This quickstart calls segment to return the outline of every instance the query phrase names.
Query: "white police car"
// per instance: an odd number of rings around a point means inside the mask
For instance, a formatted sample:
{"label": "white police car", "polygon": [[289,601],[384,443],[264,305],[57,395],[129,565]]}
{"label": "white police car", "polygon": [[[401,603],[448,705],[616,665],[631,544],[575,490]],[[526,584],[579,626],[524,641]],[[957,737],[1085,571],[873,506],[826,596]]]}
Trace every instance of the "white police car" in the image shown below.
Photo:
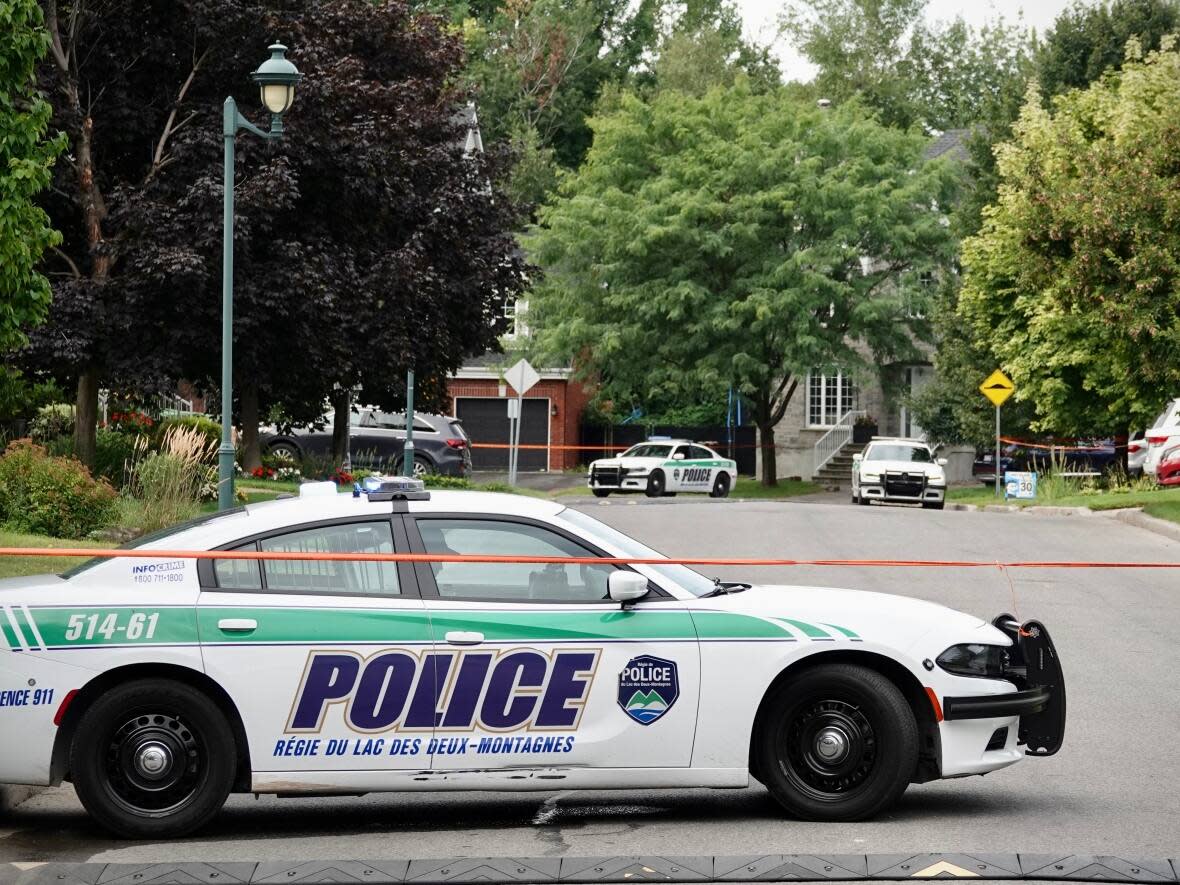
{"label": "white police car", "polygon": [[605,497],[614,492],[643,492],[650,497],[673,496],[680,492],[695,492],[706,493],[715,498],[726,498],[737,481],[736,462],[725,458],[710,448],[693,441],[654,437],[628,449],[616,457],[596,460],[591,463],[586,482],[596,497]]}
{"label": "white police car", "polygon": [[[0,653],[0,782],[47,785],[70,779],[89,813],[112,832],[127,837],[173,837],[196,829],[216,814],[230,792],[355,795],[369,791],[742,788],[754,775],[790,813],[812,821],[866,819],[890,805],[911,782],[991,772],[1032,753],[1051,754],[1062,744],[1066,693],[1053,644],[1043,626],[1000,616],[992,624],[924,601],[846,590],[717,582],[661,557],[640,543],[575,510],[551,501],[475,492],[425,492],[393,484],[354,498],[316,483],[294,498],[209,516],[140,542],[136,558],[93,559],[68,574],[1,580],[3,648]],[[345,558],[396,552],[544,557],[550,562],[397,562]],[[635,565],[562,559],[655,558]]]}
{"label": "white police car", "polygon": [[944,507],[947,482],[944,470],[946,459],[934,457],[933,450],[923,441],[910,439],[874,437],[863,452],[853,455],[851,490],[853,503],[868,505],[872,500],[901,503],[920,503],[925,509],[940,509]]}

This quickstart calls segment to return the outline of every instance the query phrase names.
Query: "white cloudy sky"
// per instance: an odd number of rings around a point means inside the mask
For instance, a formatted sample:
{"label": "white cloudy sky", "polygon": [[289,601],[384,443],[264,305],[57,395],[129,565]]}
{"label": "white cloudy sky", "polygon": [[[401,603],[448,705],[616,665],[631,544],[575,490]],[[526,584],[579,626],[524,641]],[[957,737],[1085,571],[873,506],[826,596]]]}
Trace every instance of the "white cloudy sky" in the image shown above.
{"label": "white cloudy sky", "polygon": [[[932,21],[953,19],[960,16],[975,27],[1000,16],[1009,22],[1015,22],[1019,16],[1026,25],[1043,33],[1071,0],[930,0],[925,17]],[[769,42],[775,37],[776,21],[787,0],[736,0],[743,17],[748,35],[760,42]],[[785,41],[775,42],[775,51],[780,60],[787,79],[807,80],[814,74],[809,64],[798,56]]]}

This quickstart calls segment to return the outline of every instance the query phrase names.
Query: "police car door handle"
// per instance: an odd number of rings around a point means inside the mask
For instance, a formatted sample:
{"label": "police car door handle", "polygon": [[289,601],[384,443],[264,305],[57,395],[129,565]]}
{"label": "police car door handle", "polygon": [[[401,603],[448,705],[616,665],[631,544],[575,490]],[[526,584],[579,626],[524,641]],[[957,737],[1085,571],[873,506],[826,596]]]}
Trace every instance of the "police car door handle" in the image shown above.
{"label": "police car door handle", "polygon": [[258,625],[256,619],[236,618],[227,618],[218,620],[218,629],[224,632],[249,632],[257,629]]}
{"label": "police car door handle", "polygon": [[483,642],[485,637],[483,633],[475,631],[448,631],[445,635],[446,642],[453,645],[475,645]]}

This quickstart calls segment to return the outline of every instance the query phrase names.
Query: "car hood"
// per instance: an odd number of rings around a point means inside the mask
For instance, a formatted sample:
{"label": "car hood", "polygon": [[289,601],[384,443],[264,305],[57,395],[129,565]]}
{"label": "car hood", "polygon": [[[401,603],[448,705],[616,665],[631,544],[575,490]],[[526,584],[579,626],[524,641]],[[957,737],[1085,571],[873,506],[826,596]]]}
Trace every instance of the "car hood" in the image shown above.
{"label": "car hood", "polygon": [[629,457],[625,458],[618,457],[607,459],[600,459],[592,462],[590,467],[609,468],[615,467],[640,468],[648,469],[660,466],[665,462],[665,458]]}
{"label": "car hood", "polygon": [[936,633],[940,648],[959,642],[971,641],[1010,645],[1005,635],[982,619],[935,603],[908,597],[865,591],[823,587],[784,585],[756,585],[745,591],[706,599],[700,603],[717,602],[720,609],[752,616],[781,625],[788,632],[800,638],[821,639],[854,639],[907,652],[927,634]]}
{"label": "car hood", "polygon": [[860,463],[861,467],[873,472],[896,471],[902,472],[917,473],[921,472],[930,475],[942,472],[942,468],[939,464],[894,460],[862,460]]}

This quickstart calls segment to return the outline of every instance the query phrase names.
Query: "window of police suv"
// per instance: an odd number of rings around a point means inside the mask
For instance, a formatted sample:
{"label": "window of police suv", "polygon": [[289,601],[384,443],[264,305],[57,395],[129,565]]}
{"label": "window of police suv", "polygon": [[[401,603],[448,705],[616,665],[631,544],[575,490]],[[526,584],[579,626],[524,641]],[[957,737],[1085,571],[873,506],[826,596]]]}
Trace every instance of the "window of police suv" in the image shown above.
{"label": "window of police suv", "polygon": [[932,463],[933,459],[929,450],[923,447],[898,444],[877,443],[870,445],[864,456],[865,460],[905,461],[917,463]]}

